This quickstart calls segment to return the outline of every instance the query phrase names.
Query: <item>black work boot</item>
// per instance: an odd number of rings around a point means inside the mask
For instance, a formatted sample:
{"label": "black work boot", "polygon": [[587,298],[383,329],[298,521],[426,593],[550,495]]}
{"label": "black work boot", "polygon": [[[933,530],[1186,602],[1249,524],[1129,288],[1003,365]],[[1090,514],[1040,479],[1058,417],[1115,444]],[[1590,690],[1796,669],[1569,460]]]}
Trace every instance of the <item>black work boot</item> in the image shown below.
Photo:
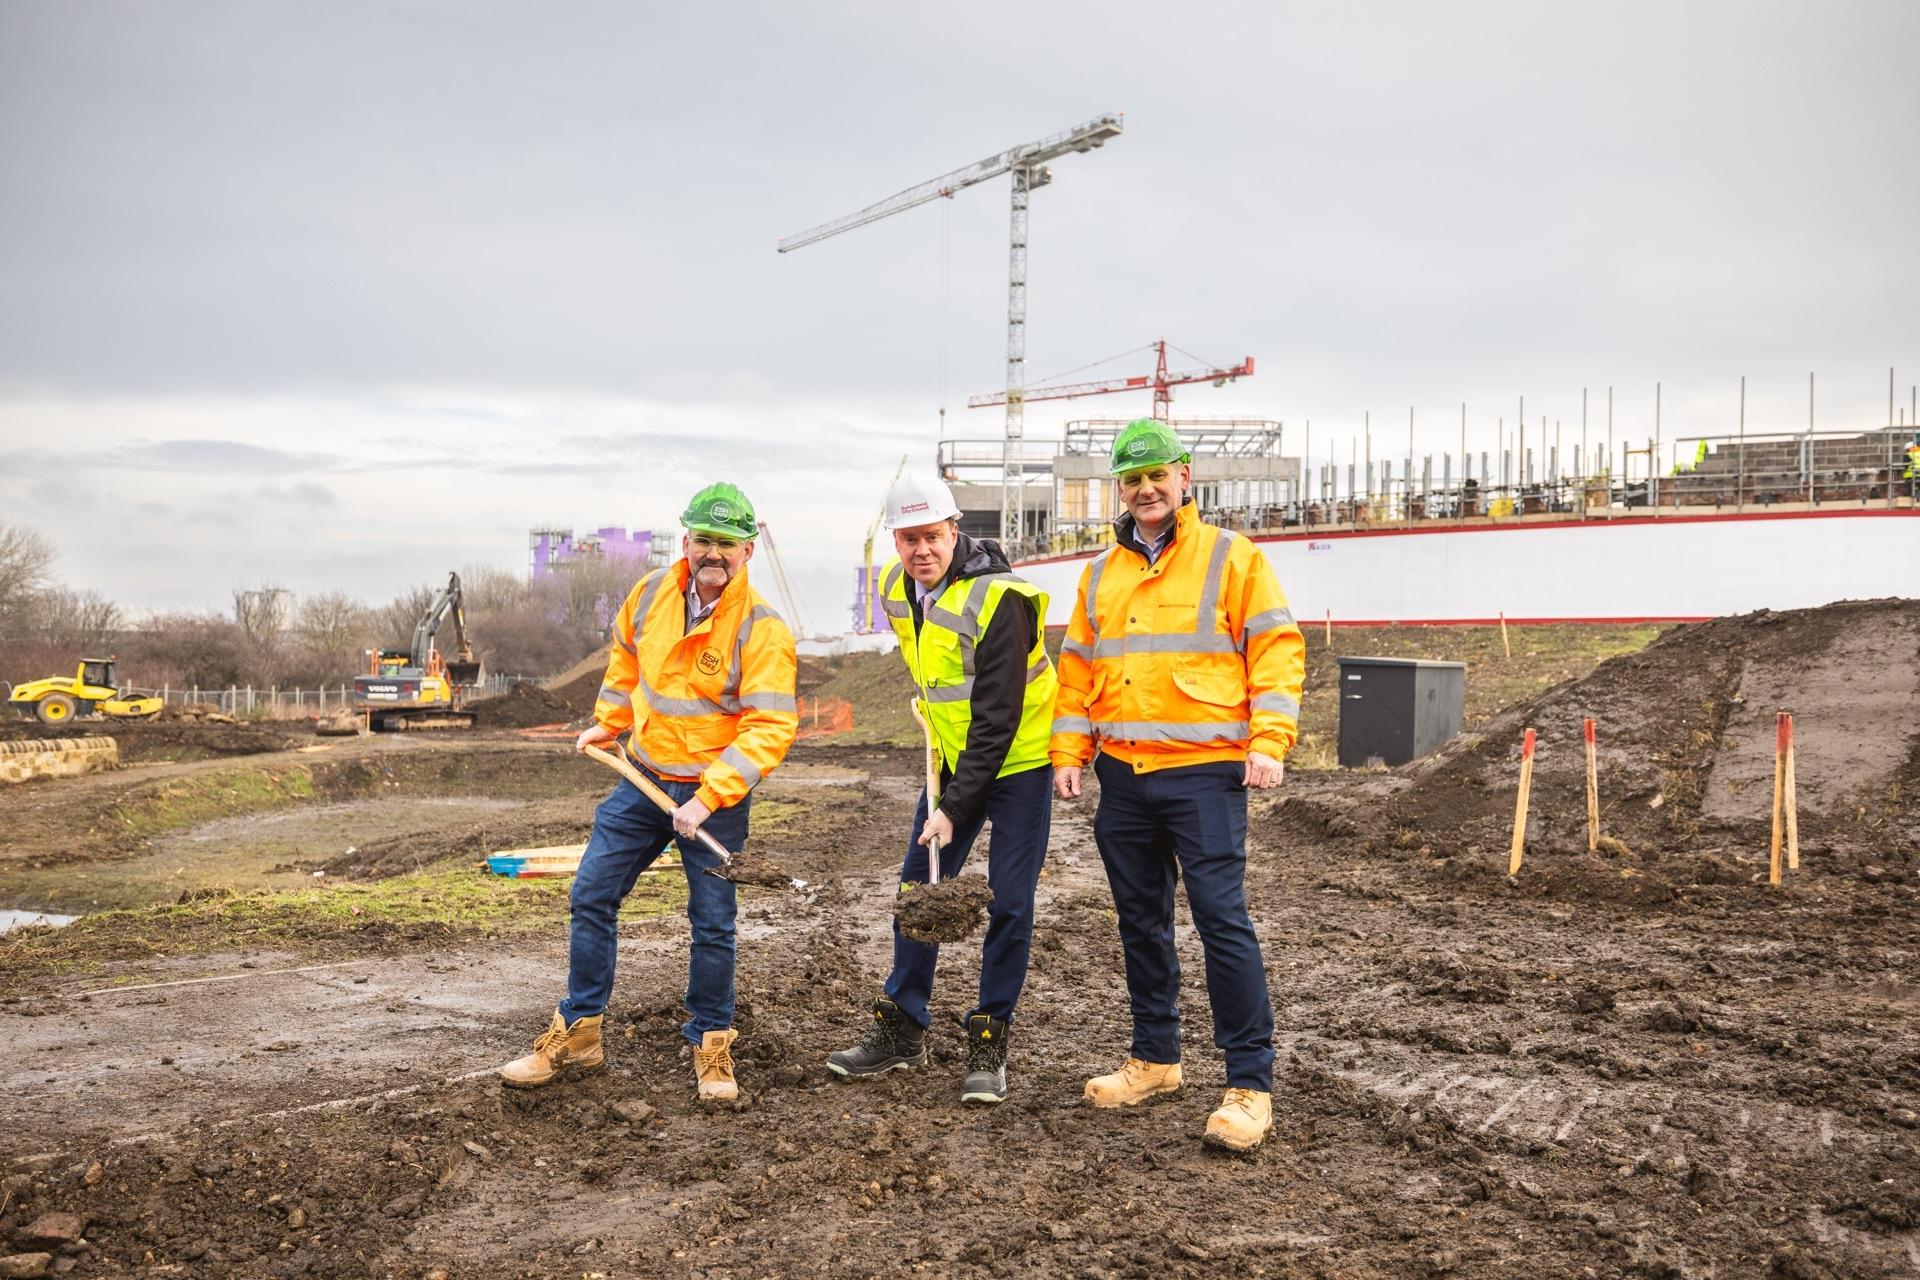
{"label": "black work boot", "polygon": [[972,1014],[967,1021],[967,1073],[964,1079],[962,1101],[991,1104],[1004,1100],[1007,1090],[1005,1066],[1007,1054],[1008,1022],[983,1014]]}
{"label": "black work boot", "polygon": [[881,996],[873,1004],[873,1020],[866,1035],[857,1047],[832,1053],[826,1062],[829,1070],[842,1077],[854,1078],[874,1076],[895,1069],[904,1069],[926,1065],[928,1058],[924,1029],[918,1027],[905,1016],[894,1001]]}

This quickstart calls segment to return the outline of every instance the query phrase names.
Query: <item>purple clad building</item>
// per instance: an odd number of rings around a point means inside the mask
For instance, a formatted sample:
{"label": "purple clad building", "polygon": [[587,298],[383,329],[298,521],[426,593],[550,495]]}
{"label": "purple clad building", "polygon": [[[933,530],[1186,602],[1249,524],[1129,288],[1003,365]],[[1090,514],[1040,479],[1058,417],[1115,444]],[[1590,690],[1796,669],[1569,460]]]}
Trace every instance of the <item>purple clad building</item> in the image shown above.
{"label": "purple clad building", "polygon": [[543,527],[530,530],[530,577],[535,581],[551,578],[568,562],[588,556],[629,563],[634,567],[636,577],[644,573],[651,559],[656,535],[652,530],[629,530],[625,527],[609,526],[576,537],[570,528]]}

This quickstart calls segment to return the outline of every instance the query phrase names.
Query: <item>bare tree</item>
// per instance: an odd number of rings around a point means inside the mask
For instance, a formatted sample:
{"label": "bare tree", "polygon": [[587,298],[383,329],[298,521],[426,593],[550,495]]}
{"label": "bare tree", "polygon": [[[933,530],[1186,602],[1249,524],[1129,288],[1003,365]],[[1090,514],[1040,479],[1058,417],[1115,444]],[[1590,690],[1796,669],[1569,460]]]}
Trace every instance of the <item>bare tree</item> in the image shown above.
{"label": "bare tree", "polygon": [[0,522],[0,621],[11,621],[28,606],[29,602],[48,586],[47,575],[56,556],[52,545],[37,531],[25,525]]}
{"label": "bare tree", "polygon": [[419,585],[401,593],[387,604],[374,611],[377,637],[381,647],[403,650],[410,648],[415,628],[431,606],[437,594],[437,588],[426,585]]}
{"label": "bare tree", "polygon": [[57,589],[42,593],[35,604],[37,628],[51,648],[78,656],[104,656],[122,630],[123,618],[118,605],[93,591],[79,592]]}

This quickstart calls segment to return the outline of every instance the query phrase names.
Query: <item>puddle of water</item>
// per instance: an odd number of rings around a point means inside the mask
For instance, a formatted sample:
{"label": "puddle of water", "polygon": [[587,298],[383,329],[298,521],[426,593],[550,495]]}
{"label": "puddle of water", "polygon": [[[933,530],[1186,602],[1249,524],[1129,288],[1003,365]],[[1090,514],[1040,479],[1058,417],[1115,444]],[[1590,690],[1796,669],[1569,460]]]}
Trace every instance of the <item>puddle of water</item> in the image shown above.
{"label": "puddle of water", "polygon": [[0,934],[22,927],[44,925],[59,926],[68,924],[79,917],[69,915],[61,915],[38,911],[24,910],[0,910]]}

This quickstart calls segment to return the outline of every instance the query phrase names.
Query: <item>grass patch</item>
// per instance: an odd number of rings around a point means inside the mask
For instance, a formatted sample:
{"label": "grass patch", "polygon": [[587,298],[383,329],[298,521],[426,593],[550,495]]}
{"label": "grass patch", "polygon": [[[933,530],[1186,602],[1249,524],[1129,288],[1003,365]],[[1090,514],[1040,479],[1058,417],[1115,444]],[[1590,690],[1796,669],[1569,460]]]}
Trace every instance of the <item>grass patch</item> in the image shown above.
{"label": "grass patch", "polygon": [[[486,875],[463,858],[417,873],[360,884],[345,884],[240,895],[218,890],[204,891],[176,904],[99,913],[58,929],[28,927],[0,937],[0,993],[19,989],[34,977],[95,972],[109,962],[141,961],[227,951],[289,951],[305,955],[332,956],[398,949],[407,944],[538,933],[552,935],[567,921],[570,878],[518,880]],[[622,907],[623,921],[678,910],[686,900],[685,882],[676,865],[642,877]]]}
{"label": "grass patch", "polygon": [[314,777],[305,765],[270,769],[248,768],[222,769],[161,780],[126,797],[103,815],[114,830],[138,840],[211,821],[308,801],[315,797]]}

